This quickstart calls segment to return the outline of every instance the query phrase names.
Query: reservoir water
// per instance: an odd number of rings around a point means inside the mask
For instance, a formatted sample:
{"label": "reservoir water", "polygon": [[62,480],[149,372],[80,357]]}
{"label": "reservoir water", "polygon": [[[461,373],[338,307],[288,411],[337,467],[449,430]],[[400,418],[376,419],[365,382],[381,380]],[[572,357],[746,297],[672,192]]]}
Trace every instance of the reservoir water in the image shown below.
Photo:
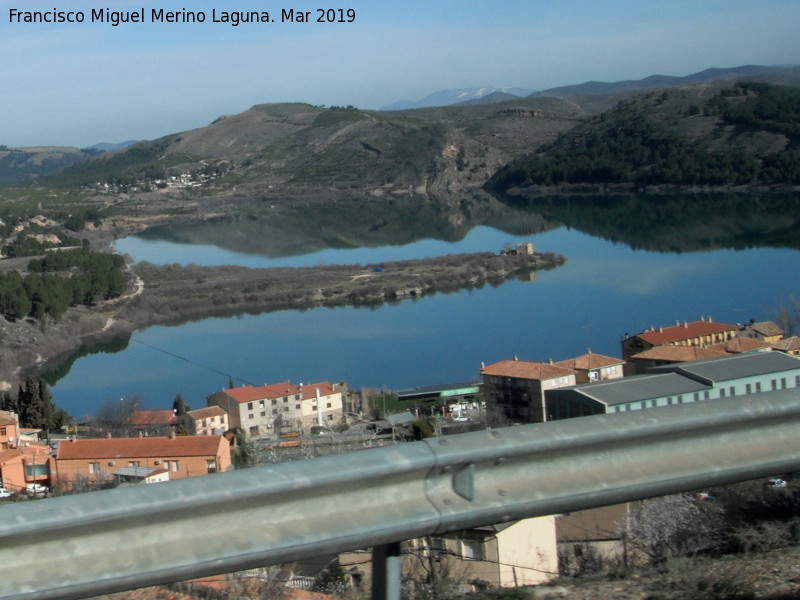
{"label": "reservoir water", "polygon": [[534,281],[509,281],[499,286],[429,296],[373,308],[323,308],[201,320],[173,327],[154,326],[134,333],[118,352],[98,352],[80,357],[52,387],[54,402],[77,418],[93,412],[106,401],[136,395],[146,408],[169,408],[177,392],[194,408],[205,406],[206,396],[233,382],[257,385],[280,381],[345,381],[352,387],[400,389],[476,379],[482,362],[489,363],[515,356],[531,360],[560,360],[591,351],[620,357],[620,336],[647,328],[707,316],[729,324],[773,318],[779,305],[800,292],[800,250],[753,243],[739,249],[719,248],[697,251],[646,251],[562,225],[535,234],[513,233],[478,224],[457,241],[422,239],[398,245],[315,250],[302,254],[276,256],[238,252],[217,246],[135,237],[118,241],[116,248],[136,259],[158,263],[235,264],[250,266],[293,266],[344,263],[367,263],[472,251],[496,251],[518,241],[532,241],[538,250],[566,255],[566,265],[537,274]]}

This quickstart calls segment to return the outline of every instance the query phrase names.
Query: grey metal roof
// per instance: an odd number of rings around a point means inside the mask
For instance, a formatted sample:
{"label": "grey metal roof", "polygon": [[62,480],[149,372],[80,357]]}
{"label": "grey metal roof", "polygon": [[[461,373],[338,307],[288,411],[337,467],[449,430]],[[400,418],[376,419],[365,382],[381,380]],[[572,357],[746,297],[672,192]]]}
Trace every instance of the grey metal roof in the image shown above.
{"label": "grey metal roof", "polygon": [[593,383],[583,384],[569,388],[561,388],[565,390],[570,390],[579,393],[606,405],[613,405],[656,398],[686,394],[709,389],[710,386],[675,373],[661,373],[634,376]]}
{"label": "grey metal roof", "polygon": [[121,467],[114,472],[115,475],[131,477],[140,477],[144,478],[149,476],[156,472],[164,470],[160,468],[158,468],[135,466],[127,466],[125,467]]}
{"label": "grey metal roof", "polygon": [[680,373],[693,378],[710,383],[769,374],[773,373],[800,369],[800,359],[781,352],[762,352],[747,354],[739,354],[722,357],[655,367],[648,369],[648,373],[662,373],[667,372]]}
{"label": "grey metal roof", "polygon": [[463,394],[473,394],[478,392],[480,383],[474,382],[466,382],[462,383],[454,383],[413,388],[396,392],[399,400],[406,400],[418,397],[438,397]]}

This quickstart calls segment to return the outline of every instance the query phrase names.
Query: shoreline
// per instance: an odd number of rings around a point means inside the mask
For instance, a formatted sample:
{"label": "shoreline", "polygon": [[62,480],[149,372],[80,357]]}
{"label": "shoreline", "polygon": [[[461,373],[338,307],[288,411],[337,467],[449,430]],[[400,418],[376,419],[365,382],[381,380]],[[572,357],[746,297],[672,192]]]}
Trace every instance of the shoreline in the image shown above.
{"label": "shoreline", "polygon": [[26,376],[56,371],[85,346],[119,341],[137,330],[156,325],[174,326],[193,320],[286,310],[300,310],[319,307],[357,306],[375,306],[436,294],[500,284],[512,278],[535,279],[535,272],[554,268],[564,263],[567,258],[554,254],[495,254],[486,252],[364,265],[334,265],[319,267],[285,267],[254,269],[239,267],[158,266],[143,262],[132,266],[135,288],[129,295],[92,307],[71,307],[59,321],[47,320],[41,323],[31,319],[0,322],[0,338],[4,342],[0,358],[0,381],[5,389],[13,391]]}

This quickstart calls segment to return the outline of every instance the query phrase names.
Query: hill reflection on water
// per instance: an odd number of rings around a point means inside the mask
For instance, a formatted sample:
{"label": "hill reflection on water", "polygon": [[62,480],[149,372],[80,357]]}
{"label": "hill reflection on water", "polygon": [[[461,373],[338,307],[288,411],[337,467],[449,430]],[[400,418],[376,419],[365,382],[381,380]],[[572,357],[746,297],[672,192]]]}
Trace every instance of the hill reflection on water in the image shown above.
{"label": "hill reflection on water", "polygon": [[[707,316],[731,323],[772,318],[778,305],[800,291],[800,253],[797,249],[797,202],[786,196],[783,203],[768,198],[737,196],[728,202],[715,200],[714,212],[670,198],[656,207],[655,200],[589,198],[535,201],[518,208],[492,209],[506,229],[491,225],[492,219],[464,220],[450,229],[456,241],[417,238],[413,232],[404,232],[409,241],[393,247],[399,237],[372,235],[373,247],[358,247],[364,239],[351,230],[338,232],[353,247],[319,250],[295,257],[275,258],[237,253],[215,247],[140,239],[120,241],[117,248],[140,260],[167,263],[227,264],[235,258],[250,266],[352,262],[364,263],[470,251],[496,251],[513,242],[532,241],[538,249],[566,255],[566,265],[538,274],[533,282],[510,281],[499,286],[431,296],[373,308],[325,308],[201,320],[175,327],[152,327],[135,333],[123,352],[95,353],[79,358],[53,387],[54,401],[75,417],[92,412],[107,399],[139,395],[147,408],[168,408],[178,392],[194,408],[205,406],[205,396],[228,385],[227,373],[239,384],[284,381],[346,381],[352,386],[397,389],[475,379],[481,364],[516,356],[531,360],[564,359],[587,350],[620,357],[619,337],[648,327]],[[443,222],[424,224],[429,231],[453,221],[454,213],[443,210]],[[191,234],[192,239],[212,239],[204,231],[217,224],[207,223]],[[311,227],[305,235],[320,241],[324,236]],[[369,219],[354,229],[370,231]],[[181,357],[167,356],[151,345]],[[275,221],[267,231],[281,229]],[[605,217],[590,219],[592,212]]]}

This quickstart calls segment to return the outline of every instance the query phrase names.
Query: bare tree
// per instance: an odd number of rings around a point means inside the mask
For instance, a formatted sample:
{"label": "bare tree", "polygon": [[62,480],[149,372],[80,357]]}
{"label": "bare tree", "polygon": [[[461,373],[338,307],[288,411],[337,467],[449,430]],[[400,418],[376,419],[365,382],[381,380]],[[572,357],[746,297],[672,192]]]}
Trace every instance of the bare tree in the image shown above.
{"label": "bare tree", "polygon": [[698,502],[685,495],[672,495],[647,500],[641,503],[628,519],[623,529],[631,551],[651,564],[656,564],[674,556],[690,555],[713,547],[718,543],[724,524],[723,511],[717,504]]}
{"label": "bare tree", "polygon": [[777,325],[783,329],[785,338],[800,334],[800,297],[793,294],[789,297],[787,302],[779,305],[774,311],[774,319]]}
{"label": "bare tree", "polygon": [[101,405],[93,421],[94,426],[113,437],[128,437],[134,433],[134,428],[131,422],[131,417],[133,413],[141,408],[141,402],[139,397],[135,395],[128,398],[121,398],[118,400],[108,400]]}

